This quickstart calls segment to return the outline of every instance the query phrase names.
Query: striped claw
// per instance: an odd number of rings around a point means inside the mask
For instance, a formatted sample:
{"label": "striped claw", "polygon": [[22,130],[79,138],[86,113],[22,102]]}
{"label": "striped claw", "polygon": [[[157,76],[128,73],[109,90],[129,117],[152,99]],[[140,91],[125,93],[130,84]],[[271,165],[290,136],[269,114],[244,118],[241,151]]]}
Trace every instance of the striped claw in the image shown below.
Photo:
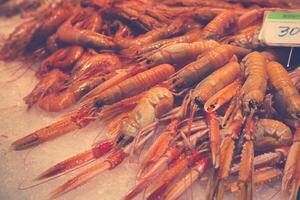
{"label": "striped claw", "polygon": [[81,173],[68,181],[59,187],[54,190],[50,193],[50,198],[56,198],[84,184],[91,179],[98,175],[107,170],[110,170],[114,168],[120,164],[127,156],[127,155],[124,151],[120,150],[120,151],[115,152],[109,156],[102,162],[96,164],[85,170]]}
{"label": "striped claw", "polygon": [[246,141],[243,146],[243,147],[240,166],[239,173],[239,179],[238,177],[240,190],[239,193],[239,199],[242,200],[250,200],[252,199],[253,187],[252,189],[253,172],[254,168],[253,168],[254,148],[253,142],[251,141]]}
{"label": "striped claw", "polygon": [[68,116],[70,117],[66,117],[61,120],[50,125],[46,127],[44,127],[26,136],[19,139],[12,143],[12,147],[16,150],[21,150],[26,149],[50,140],[59,136],[67,133],[77,129],[81,128],[76,122],[72,120],[72,116]]}
{"label": "striped claw", "polygon": [[33,133],[34,134],[31,134],[19,139],[12,143],[12,148],[15,150],[23,150],[33,146],[35,146],[43,142],[39,136]]}
{"label": "striped claw", "polygon": [[225,132],[225,136],[220,147],[220,164],[219,169],[215,169],[214,173],[212,175],[209,180],[208,193],[207,195],[208,199],[214,199],[215,196],[218,200],[223,198],[225,189],[224,184],[225,182],[228,178],[230,174],[230,169],[232,164],[233,156],[234,158],[235,143],[238,139],[240,134],[242,123],[242,117],[243,119],[241,112],[237,112],[237,113],[234,117],[234,121],[229,124],[223,131]]}
{"label": "striped claw", "polygon": [[208,167],[208,160],[206,157],[202,159],[195,163],[195,166],[191,169],[189,173],[188,173],[173,186],[164,193],[163,198],[163,199],[168,200],[175,200],[179,198],[187,188],[188,188],[198,179],[204,174]]}
{"label": "striped claw", "polygon": [[168,169],[169,164],[175,161],[180,156],[181,152],[181,150],[176,148],[177,147],[173,147],[166,151],[150,169],[139,177],[139,181],[138,182],[126,195],[123,199],[124,200],[128,200],[133,198],[138,194],[141,192],[150,185],[151,181],[153,181],[157,176],[163,172]]}
{"label": "striped claw", "polygon": [[[254,177],[254,186],[256,186],[261,185],[265,183],[273,180],[282,176],[282,172],[280,169],[272,167],[264,167],[255,171],[254,174],[253,179]],[[239,188],[239,184],[238,181],[236,181],[226,185],[226,189],[231,191],[232,192],[238,192]]]}
{"label": "striped claw", "polygon": [[114,140],[106,140],[102,142],[97,144],[90,150],[81,153],[68,159],[61,162],[48,169],[36,178],[36,180],[39,180],[55,176],[62,173],[88,162],[99,158],[107,153],[113,148],[114,144]]}
{"label": "striped claw", "polygon": [[238,178],[240,191],[239,192],[239,199],[244,200],[250,200],[254,197],[252,196],[253,192],[253,182],[254,162],[254,145],[253,141],[254,131],[254,122],[251,114],[250,117],[247,119],[244,131],[245,131],[244,136],[246,141],[243,145],[243,149],[242,150],[240,166],[239,171],[239,176]]}
{"label": "striped claw", "polygon": [[207,113],[207,115],[206,116],[209,127],[209,134],[211,153],[213,167],[218,169],[220,160],[219,154],[220,150],[220,135],[219,122],[215,113]]}
{"label": "striped claw", "polygon": [[168,126],[166,129],[158,138],[150,148],[144,157],[144,158],[141,163],[140,169],[137,175],[138,180],[140,178],[146,173],[147,169],[151,168],[167,150],[169,147],[170,142],[172,141],[175,134],[177,133],[176,130],[180,120],[176,119],[174,119]]}
{"label": "striped claw", "polygon": [[241,86],[241,84],[240,80],[237,80],[227,86],[221,90],[217,92],[217,93],[207,100],[207,101],[204,105],[204,110],[209,113],[217,111],[220,107],[229,101],[237,92]]}
{"label": "striped claw", "polygon": [[196,151],[190,155],[184,155],[178,158],[172,166],[160,176],[158,180],[147,189],[147,193],[146,195],[148,200],[155,200],[162,196],[171,182],[177,177],[185,171],[190,166],[194,166],[199,160],[203,160],[203,155]]}
{"label": "striped claw", "polygon": [[300,129],[298,128],[295,133],[294,136],[294,141],[291,147],[290,148],[286,162],[284,170],[284,175],[282,181],[282,192],[286,192],[290,187],[291,189],[290,199],[294,199],[293,200],[297,198],[297,192],[300,186],[300,161],[299,163],[300,157]]}

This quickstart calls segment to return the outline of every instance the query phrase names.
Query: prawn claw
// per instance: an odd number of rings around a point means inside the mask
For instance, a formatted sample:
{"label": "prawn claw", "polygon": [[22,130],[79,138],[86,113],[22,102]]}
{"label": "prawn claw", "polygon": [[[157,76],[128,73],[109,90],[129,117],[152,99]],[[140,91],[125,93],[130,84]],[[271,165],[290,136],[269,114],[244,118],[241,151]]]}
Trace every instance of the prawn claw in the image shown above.
{"label": "prawn claw", "polygon": [[235,81],[227,86],[223,89],[218,92],[210,98],[208,100],[204,105],[204,110],[209,113],[214,112],[219,109],[219,108],[230,100],[236,93],[240,87],[241,86],[241,82],[239,79]]}
{"label": "prawn claw", "polygon": [[31,135],[28,135],[24,137],[17,140],[11,144],[13,149],[16,150],[23,150],[33,146],[35,146],[43,142],[38,136],[34,134],[29,134]]}
{"label": "prawn claw", "polygon": [[55,176],[64,172],[68,170],[72,169],[90,161],[97,159],[101,157],[107,153],[113,148],[114,144],[114,140],[110,139],[109,140],[105,140],[96,144],[91,150],[88,150],[58,163],[48,169],[38,176],[35,180],[39,180]]}

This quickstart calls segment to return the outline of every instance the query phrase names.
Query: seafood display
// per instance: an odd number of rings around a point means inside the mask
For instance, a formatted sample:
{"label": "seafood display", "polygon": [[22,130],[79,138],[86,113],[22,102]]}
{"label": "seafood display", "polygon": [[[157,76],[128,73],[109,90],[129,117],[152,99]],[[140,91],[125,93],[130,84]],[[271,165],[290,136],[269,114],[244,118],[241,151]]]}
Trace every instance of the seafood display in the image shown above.
{"label": "seafood display", "polygon": [[[106,173],[111,173],[125,161],[139,158],[136,182],[127,193],[122,194],[124,200],[134,199],[142,194],[145,199],[183,199],[186,191],[201,178],[207,185],[204,199],[225,199],[228,194],[235,193],[237,199],[248,200],[255,199],[255,188],[273,180],[281,180],[280,197],[295,200],[300,184],[299,140],[300,136],[300,96],[299,92],[300,68],[299,60],[293,58],[288,47],[272,47],[258,40],[265,10],[300,9],[300,1],[270,0],[214,1],[192,0],[107,0],[57,1],[8,1],[0,1],[0,13],[9,16],[21,12],[24,21],[0,43],[0,60],[4,62],[17,62],[24,63],[21,67],[33,69],[37,83],[23,99],[29,116],[32,110],[47,113],[64,113],[57,120],[30,133],[25,133],[11,144],[11,148],[17,152],[30,150],[63,139],[63,135],[70,134],[79,129],[86,130],[88,125],[102,125],[101,137],[88,149],[44,169],[34,180],[34,188],[73,171],[72,176],[56,188],[51,188],[48,198],[54,199],[74,190]],[[295,48],[295,54],[300,52]]]}

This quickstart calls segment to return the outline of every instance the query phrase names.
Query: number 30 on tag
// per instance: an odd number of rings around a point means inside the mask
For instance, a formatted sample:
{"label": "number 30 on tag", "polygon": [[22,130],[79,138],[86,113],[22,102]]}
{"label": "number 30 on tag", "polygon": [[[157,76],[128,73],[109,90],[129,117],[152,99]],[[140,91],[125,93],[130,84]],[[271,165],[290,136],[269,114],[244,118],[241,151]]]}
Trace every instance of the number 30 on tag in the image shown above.
{"label": "number 30 on tag", "polygon": [[260,40],[264,43],[271,46],[280,46],[299,47],[300,45],[300,12],[278,12],[268,11],[265,13],[265,17],[264,21],[259,37]]}

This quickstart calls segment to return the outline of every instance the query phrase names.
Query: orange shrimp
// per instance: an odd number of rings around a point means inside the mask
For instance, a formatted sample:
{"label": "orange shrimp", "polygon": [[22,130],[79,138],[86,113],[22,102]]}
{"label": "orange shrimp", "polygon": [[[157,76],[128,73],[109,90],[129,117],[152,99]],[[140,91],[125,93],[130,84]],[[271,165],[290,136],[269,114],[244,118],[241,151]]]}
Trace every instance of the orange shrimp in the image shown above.
{"label": "orange shrimp", "polygon": [[56,91],[50,94],[44,96],[38,103],[39,107],[45,110],[52,112],[57,112],[61,110],[69,107],[76,103],[79,99],[99,85],[103,83],[107,80],[111,78],[116,72],[114,71],[121,67],[121,63],[118,57],[114,55],[110,54],[97,54],[93,55],[89,55],[78,62],[73,70],[69,80],[62,89],[63,90]]}
{"label": "orange shrimp", "polygon": [[116,55],[112,54],[105,53],[99,54],[95,53],[91,54],[87,53],[84,57],[77,62],[72,70],[71,80],[73,81],[87,78],[91,76],[97,75],[101,76],[110,74],[111,73],[115,73],[116,70],[121,68],[122,64],[120,60]]}
{"label": "orange shrimp", "polygon": [[140,46],[158,41],[158,40],[167,38],[171,36],[181,32],[185,29],[186,25],[186,19],[178,18],[173,21],[169,26],[154,30],[148,32],[135,38],[130,39],[126,38],[116,37],[119,35],[116,35],[115,40],[115,41],[119,47],[120,48],[136,48],[136,46]]}
{"label": "orange shrimp", "polygon": [[[120,102],[118,107],[130,107],[129,111],[121,114],[122,117],[119,119],[120,115],[115,117],[107,116],[110,120],[110,124],[106,127],[109,132],[109,134],[113,134],[113,139],[109,139],[98,143],[89,151],[84,152],[70,158],[52,167],[42,174],[38,179],[50,177],[58,174],[82,164],[87,161],[100,158],[104,154],[109,152],[116,145],[116,141],[123,142],[131,139],[129,138],[135,137],[139,130],[156,120],[156,118],[159,118],[172,107],[173,103],[173,96],[167,89],[159,87],[154,87],[147,92],[140,96],[127,99],[122,102]],[[114,126],[112,127],[110,126],[114,124],[117,119],[118,127]],[[147,109],[147,112],[140,113],[142,108],[144,112]],[[111,108],[111,112],[115,112],[113,108]],[[132,102],[136,102],[132,107]],[[150,106],[149,101],[152,101]]]}
{"label": "orange shrimp", "polygon": [[48,36],[55,32],[59,25],[66,20],[69,15],[71,14],[68,9],[64,7],[61,7],[57,9],[52,8],[46,9],[46,11],[30,20],[23,23],[16,28],[9,36],[1,48],[0,52],[1,56],[1,59],[8,60],[13,60],[20,56],[24,56],[28,52],[32,52],[38,48],[46,40]]}
{"label": "orange shrimp", "polygon": [[72,14],[71,8],[73,8],[69,5],[67,6],[65,5],[54,8],[50,8],[48,12],[42,13],[42,18],[44,19],[43,21],[34,34],[33,38],[38,42],[38,40],[45,41],[49,35],[50,35],[56,32],[57,28]]}
{"label": "orange shrimp", "polygon": [[220,90],[234,81],[238,78],[242,76],[243,71],[243,67],[236,62],[229,62],[229,63],[225,65],[208,76],[197,85],[193,91],[192,95],[192,99],[197,103],[197,105],[202,107],[207,100]]}
{"label": "orange shrimp", "polygon": [[58,38],[62,41],[69,44],[79,45],[91,47],[100,48],[104,48],[111,49],[115,47],[115,43],[113,41],[111,37],[95,32],[87,30],[79,30],[73,27],[69,24],[63,24],[58,30],[57,35],[58,33]]}
{"label": "orange shrimp", "polygon": [[34,32],[38,29],[39,25],[39,21],[35,20],[37,19],[32,19],[32,20],[25,22],[17,27],[16,28],[9,36],[5,42],[1,47],[0,52],[0,59],[3,60],[13,60],[20,56],[24,55],[28,46],[32,40]]}
{"label": "orange shrimp", "polygon": [[[193,91],[191,95],[192,103],[191,114],[192,112],[192,119],[196,109],[194,105],[195,104],[200,108],[204,107],[204,103],[216,93],[227,85],[231,83],[241,76],[243,72],[243,68],[236,62],[230,62],[223,67],[217,70],[210,75],[198,84]],[[217,168],[219,167],[220,155],[219,157],[220,151],[220,136],[219,123],[216,114],[213,112],[207,114],[207,120],[209,125],[210,131],[210,145],[212,157],[212,162],[214,167]]]}
{"label": "orange shrimp", "polygon": [[258,38],[260,32],[261,26],[259,25],[253,25],[255,26],[251,26],[245,29],[241,32],[237,34],[226,39],[225,40],[226,43],[242,47],[252,49],[256,49],[256,48],[264,46],[264,44],[260,42],[260,41]]}
{"label": "orange shrimp", "polygon": [[237,20],[236,15],[234,12],[230,11],[224,11],[218,15],[203,29],[202,36],[203,39],[212,39],[217,40],[221,38],[225,33],[230,32],[234,32],[234,30],[236,27]]}
{"label": "orange shrimp", "polygon": [[241,30],[258,21],[262,21],[263,16],[264,12],[264,10],[262,9],[254,9],[249,11],[248,11],[239,17],[237,22],[239,29],[240,30]]}
{"label": "orange shrimp", "polygon": [[240,168],[238,181],[240,185],[239,198],[242,199],[252,199],[253,191],[253,175],[254,167],[253,163],[254,155],[254,145],[255,127],[256,123],[254,120],[253,116],[258,110],[261,106],[263,102],[265,95],[268,77],[266,67],[267,61],[263,54],[256,52],[252,52],[246,56],[243,60],[243,65],[245,66],[245,70],[246,80],[242,88],[242,101],[243,111],[248,114],[245,125],[244,132],[243,136],[245,140],[242,151]]}
{"label": "orange shrimp", "polygon": [[281,122],[276,120],[268,119],[259,119],[256,125],[255,130],[255,136],[254,143],[256,151],[266,151],[285,146],[289,146],[292,144],[293,138],[291,129],[288,126]]}
{"label": "orange shrimp", "polygon": [[55,52],[43,61],[38,72],[37,71],[38,76],[40,76],[45,73],[46,73],[52,69],[55,68],[62,69],[62,70],[67,68],[71,66],[73,64],[80,58],[84,51],[82,47],[78,46],[72,46],[68,47],[62,48]]}
{"label": "orange shrimp", "polygon": [[24,137],[19,139],[12,144],[13,148],[17,150],[20,150],[36,145],[72,131],[86,126],[92,121],[96,119],[96,115],[100,113],[103,106],[115,103],[121,100],[138,94],[145,91],[170,77],[174,72],[174,68],[170,65],[164,64],[140,73],[120,83],[115,85],[109,89],[104,91],[97,96],[93,97],[89,103],[84,106],[80,109],[71,113],[60,120],[46,127],[40,129]]}
{"label": "orange shrimp", "polygon": [[199,59],[187,65],[183,68],[177,72],[169,79],[164,83],[167,87],[176,92],[180,92],[180,91],[193,85],[217,69],[223,66],[231,59],[233,55],[233,51],[231,46],[225,45],[221,45],[201,55]]}
{"label": "orange shrimp", "polygon": [[173,6],[177,5],[186,6],[202,6],[216,8],[223,8],[230,9],[243,8],[238,4],[234,4],[222,1],[212,0],[213,1],[197,0],[163,0],[163,3],[167,5]]}
{"label": "orange shrimp", "polygon": [[[82,17],[80,12],[75,12],[75,14],[62,25],[61,25],[57,31],[57,37],[62,41],[66,43],[71,44],[87,46],[105,48],[114,48],[115,44],[112,38],[96,32],[99,28],[101,26],[101,22],[100,18],[94,22],[90,24],[87,24],[83,21],[82,23]],[[95,19],[93,14],[91,18],[91,19]],[[94,14],[97,16],[99,15]]]}
{"label": "orange shrimp", "polygon": [[[111,153],[105,161],[97,164],[89,168],[53,191],[51,195],[57,196],[76,188],[105,170],[113,169],[121,163],[128,155],[128,149],[124,148],[127,147],[131,144],[138,133],[141,129],[153,123],[156,119],[161,117],[173,107],[173,96],[171,92],[165,88],[161,87],[154,87],[146,92],[133,110],[129,112],[127,117],[122,120],[120,131],[117,136],[114,140],[115,141],[114,145],[115,151]],[[102,154],[102,151],[107,151],[107,145],[102,146],[100,144],[97,154]],[[116,156],[120,159],[114,160],[117,162],[112,162],[115,161],[110,159]],[[107,140],[103,143],[107,144]]]}
{"label": "orange shrimp", "polygon": [[242,100],[243,106],[243,111],[247,113],[249,113],[253,108],[255,112],[256,111],[261,108],[265,95],[267,84],[267,79],[268,79],[266,70],[267,62],[264,56],[261,54],[257,52],[252,52],[245,57],[242,62],[245,68],[245,72],[246,80],[243,85],[242,90],[243,96]]}
{"label": "orange shrimp", "polygon": [[298,127],[294,134],[293,144],[290,148],[286,162],[284,170],[284,175],[282,181],[282,191],[285,192],[290,188],[291,188],[291,194],[289,199],[296,200],[297,198],[297,192],[300,186],[300,176],[299,178],[300,172],[300,165],[299,161],[300,149],[300,130]]}
{"label": "orange shrimp", "polygon": [[[171,9],[161,4],[160,5],[154,4],[152,3],[154,2],[146,1],[125,1],[121,3],[115,3],[112,7],[111,13],[118,16],[126,19],[131,21],[138,27],[142,29],[147,31],[161,28],[165,26],[171,22],[170,18],[173,19],[183,12],[182,11],[173,9]],[[152,9],[146,9],[150,7]],[[131,20],[134,19],[136,20]]]}
{"label": "orange shrimp", "polygon": [[194,27],[196,28],[193,28],[182,36],[174,37],[166,39],[163,39],[156,42],[153,42],[149,44],[140,46],[138,49],[134,50],[130,49],[132,48],[126,49],[125,49],[121,51],[122,55],[129,56],[134,56],[138,59],[142,56],[146,54],[146,53],[150,53],[158,49],[163,46],[178,43],[185,43],[194,42],[199,39],[200,39],[200,35],[201,31],[199,27]]}
{"label": "orange shrimp", "polygon": [[99,76],[97,75],[95,76],[91,76],[85,79],[80,80],[73,83],[71,81],[70,85],[64,87],[68,87],[61,90],[52,92],[46,95],[40,99],[37,103],[38,106],[44,110],[51,112],[58,112],[69,107],[73,105],[83,96],[97,86],[105,81],[107,77],[103,76]]}
{"label": "orange shrimp", "polygon": [[300,96],[297,89],[293,84],[293,83],[290,78],[287,71],[285,69],[281,64],[274,61],[271,62],[267,64],[267,71],[268,73],[270,86],[271,86],[274,92],[274,97],[276,108],[282,112],[287,114],[290,117],[296,119],[300,119]]}
{"label": "orange shrimp", "polygon": [[85,104],[94,107],[98,108],[104,105],[112,104],[120,100],[137,94],[148,89],[152,86],[164,80],[170,76],[174,73],[174,67],[168,64],[163,64],[156,67],[140,73],[112,87],[108,90],[105,90],[101,93],[91,97]]}
{"label": "orange shrimp", "polygon": [[[115,56],[111,54],[98,54],[92,55],[86,54],[75,66],[69,79],[65,79],[57,90],[48,91],[42,95],[38,96],[40,98],[34,97],[38,100],[38,104],[42,109],[53,112],[56,112],[69,107],[74,104],[83,96],[99,85],[103,83],[110,78],[115,75],[117,69],[121,67],[120,60]],[[72,61],[72,57],[68,60],[54,63],[53,66],[59,66],[69,64],[67,61]],[[50,84],[49,78],[43,81],[43,86],[44,88],[46,83]],[[35,93],[39,92],[41,87],[35,88],[33,92]],[[46,65],[50,60],[58,57],[50,57],[45,62]],[[58,52],[64,54],[66,51]],[[36,101],[31,103],[35,103]]]}
{"label": "orange shrimp", "polygon": [[56,91],[58,91],[63,87],[65,82],[67,82],[69,75],[66,74],[56,69],[55,69],[46,74],[45,74],[29,95],[28,95],[25,97],[24,98],[25,103],[28,104],[28,108],[29,110],[32,106],[34,104],[40,100],[43,97],[50,93],[52,93]]}
{"label": "orange shrimp", "polygon": [[192,60],[195,60],[197,56],[204,52],[214,48],[220,45],[216,42],[212,40],[205,40],[203,41],[198,41],[190,43],[176,43],[164,46],[155,51],[152,55],[146,54],[139,58],[140,64],[149,67],[154,66],[165,63],[180,65],[182,63],[187,63]]}
{"label": "orange shrimp", "polygon": [[222,12],[226,11],[226,9],[213,7],[200,7],[202,8],[197,7],[196,8],[195,7],[191,13],[187,13],[190,15],[196,20],[206,24],[214,18],[219,14]]}

